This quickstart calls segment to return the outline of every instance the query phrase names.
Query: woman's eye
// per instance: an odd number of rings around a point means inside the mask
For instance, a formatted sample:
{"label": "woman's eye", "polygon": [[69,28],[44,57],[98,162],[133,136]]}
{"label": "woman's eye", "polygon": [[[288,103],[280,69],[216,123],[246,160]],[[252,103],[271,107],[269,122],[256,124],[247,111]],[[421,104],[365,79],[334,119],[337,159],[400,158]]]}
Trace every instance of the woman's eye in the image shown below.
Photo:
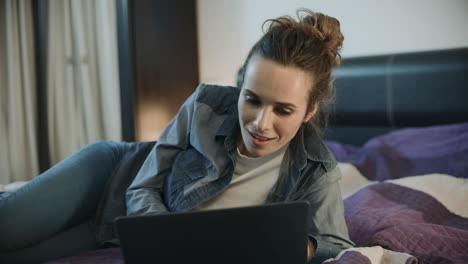
{"label": "woman's eye", "polygon": [[289,110],[281,108],[277,108],[276,111],[279,115],[280,115],[286,116],[291,114],[293,113]]}
{"label": "woman's eye", "polygon": [[245,99],[245,101],[252,105],[259,105],[261,104],[260,100],[259,100],[255,98],[250,96],[246,96]]}

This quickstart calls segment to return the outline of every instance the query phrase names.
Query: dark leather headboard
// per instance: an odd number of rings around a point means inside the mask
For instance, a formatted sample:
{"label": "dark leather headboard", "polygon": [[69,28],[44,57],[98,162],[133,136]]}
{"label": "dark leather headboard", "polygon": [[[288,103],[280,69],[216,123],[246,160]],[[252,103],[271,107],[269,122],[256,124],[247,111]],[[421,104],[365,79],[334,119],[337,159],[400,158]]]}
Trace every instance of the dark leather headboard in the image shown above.
{"label": "dark leather headboard", "polygon": [[342,65],[334,71],[336,91],[336,103],[331,119],[331,124],[324,138],[351,144],[360,145],[370,138],[399,128],[408,127],[428,126],[442,124],[468,122],[468,48],[375,56],[350,58],[344,59]]}

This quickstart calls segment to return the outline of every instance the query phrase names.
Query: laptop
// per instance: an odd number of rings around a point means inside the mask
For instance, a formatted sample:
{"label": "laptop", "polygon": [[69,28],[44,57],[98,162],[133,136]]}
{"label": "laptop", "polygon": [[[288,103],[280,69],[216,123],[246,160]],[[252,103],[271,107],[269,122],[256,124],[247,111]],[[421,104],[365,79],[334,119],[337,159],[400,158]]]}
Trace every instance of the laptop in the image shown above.
{"label": "laptop", "polygon": [[115,224],[120,241],[124,259],[126,264],[142,264],[149,263],[164,264],[168,263],[175,264],[198,263],[209,264],[213,263],[260,264],[302,264],[306,263],[308,231],[309,204],[305,202],[288,202],[246,207],[156,215],[140,216],[125,216],[116,218]]}

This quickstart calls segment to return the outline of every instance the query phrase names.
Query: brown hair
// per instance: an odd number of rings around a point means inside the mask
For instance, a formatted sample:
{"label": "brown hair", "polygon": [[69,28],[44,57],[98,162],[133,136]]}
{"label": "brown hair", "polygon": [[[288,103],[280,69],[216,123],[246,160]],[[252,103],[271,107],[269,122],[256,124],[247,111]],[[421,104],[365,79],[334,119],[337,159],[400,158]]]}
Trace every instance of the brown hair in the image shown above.
{"label": "brown hair", "polygon": [[[341,63],[341,57],[339,53],[344,38],[340,30],[340,24],[338,20],[332,17],[319,13],[315,13],[307,9],[299,9],[297,12],[298,22],[289,16],[285,16],[274,19],[267,20],[263,25],[270,23],[267,31],[262,37],[251,49],[244,64],[240,69],[237,76],[237,87],[242,88],[246,68],[250,60],[253,55],[259,55],[266,59],[269,59],[285,66],[293,66],[310,73],[313,77],[314,83],[309,92],[308,104],[309,108],[318,103],[320,109],[311,120],[314,125],[326,127],[328,124],[328,111],[324,111],[334,100],[334,88],[331,76],[332,69]],[[301,16],[301,12],[305,12],[306,16]]]}

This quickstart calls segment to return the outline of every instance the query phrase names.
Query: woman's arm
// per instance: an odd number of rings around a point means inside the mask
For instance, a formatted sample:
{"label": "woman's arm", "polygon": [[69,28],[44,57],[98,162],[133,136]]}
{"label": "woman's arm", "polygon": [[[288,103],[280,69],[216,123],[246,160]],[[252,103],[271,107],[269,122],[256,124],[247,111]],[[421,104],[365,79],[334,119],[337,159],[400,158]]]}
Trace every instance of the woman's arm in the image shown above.
{"label": "woman's arm", "polygon": [[320,263],[329,258],[334,257],[342,250],[355,245],[350,241],[344,215],[344,207],[339,184],[339,180],[341,176],[338,166],[326,173],[310,186],[308,194],[300,200],[309,201],[310,207],[310,221],[308,251],[314,256],[309,263]]}
{"label": "woman's arm", "polygon": [[171,170],[173,161],[178,152],[187,148],[189,144],[189,137],[193,114],[194,114],[195,103],[199,89],[197,89],[186,101],[182,106],[177,114],[165,128],[159,138],[155,146],[151,151],[140,169],[136,177],[126,192],[126,197],[127,215],[138,215],[157,214],[169,211],[163,201],[163,187],[164,181]]}

